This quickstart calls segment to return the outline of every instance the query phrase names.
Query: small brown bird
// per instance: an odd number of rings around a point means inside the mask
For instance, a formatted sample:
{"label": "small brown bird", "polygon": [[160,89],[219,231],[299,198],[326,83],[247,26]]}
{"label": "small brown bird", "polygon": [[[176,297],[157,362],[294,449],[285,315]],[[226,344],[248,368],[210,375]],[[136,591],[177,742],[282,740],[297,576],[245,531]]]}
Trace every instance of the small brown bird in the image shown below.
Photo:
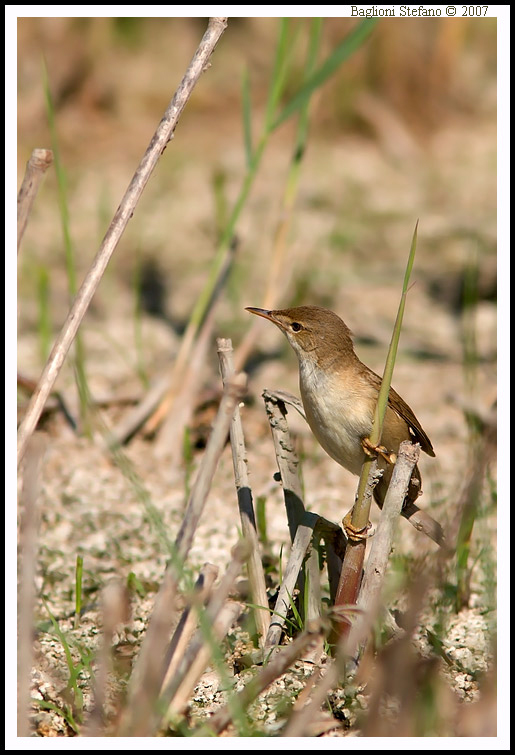
{"label": "small brown bird", "polygon": [[[270,320],[284,333],[297,355],[299,364],[300,390],[307,421],[318,442],[334,460],[356,475],[360,474],[365,454],[372,451],[369,441],[381,378],[360,361],[355,352],[349,328],[340,317],[328,309],[316,306],[300,306],[288,309],[268,310],[250,307],[245,308],[250,312]],[[431,443],[412,410],[391,387],[383,427],[381,446],[387,450],[378,456],[378,466],[385,471],[373,493],[378,505],[382,507],[394,465],[387,460],[390,452],[397,453],[402,440],[417,442],[428,455],[435,456]],[[418,509],[414,504],[421,492],[421,477],[418,467],[415,466],[404,504],[404,514]],[[442,533],[436,532],[431,535],[438,543]]]}

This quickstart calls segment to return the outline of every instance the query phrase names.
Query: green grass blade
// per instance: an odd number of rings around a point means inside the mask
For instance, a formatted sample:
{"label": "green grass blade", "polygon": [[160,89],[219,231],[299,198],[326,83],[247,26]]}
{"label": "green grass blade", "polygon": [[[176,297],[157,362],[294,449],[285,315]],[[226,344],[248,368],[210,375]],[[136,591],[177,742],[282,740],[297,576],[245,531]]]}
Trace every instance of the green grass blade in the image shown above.
{"label": "green grass blade", "polygon": [[[67,193],[67,182],[65,172],[61,161],[58,136],[55,119],[55,112],[50,87],[47,66],[43,59],[43,80],[46,110],[51,139],[58,190],[59,207],[65,251],[66,265],[70,298],[76,297],[77,288],[75,254],[71,237]],[[80,333],[77,333],[75,340],[75,349],[74,370],[79,400],[83,430],[87,435],[91,435],[88,416],[88,398],[89,394],[85,364],[85,353]]]}
{"label": "green grass blade", "polygon": [[265,118],[266,131],[270,132],[278,103],[283,92],[286,79],[287,65],[289,19],[283,17],[280,21],[279,34],[273,71],[268,95]]}
{"label": "green grass blade", "polygon": [[280,125],[301,108],[306,99],[310,97],[315,90],[325,83],[344,61],[350,57],[367,39],[376,23],[377,19],[363,19],[335,49],[330,55],[304,84],[285,107],[272,124],[272,131]]}
{"label": "green grass blade", "polygon": [[243,125],[244,145],[247,169],[249,168],[252,162],[252,152],[253,154],[252,142],[251,109],[250,78],[248,67],[244,67],[242,79],[242,105]]}
{"label": "green grass blade", "polygon": [[373,428],[370,437],[372,444],[378,444],[380,440],[384,418],[386,411],[393,373],[401,331],[407,293],[416,251],[418,226],[418,219],[413,234],[409,257],[404,278],[401,298],[384,371],[375,412]]}
{"label": "green grass blade", "polygon": [[[375,411],[373,425],[370,435],[370,440],[373,445],[378,445],[380,442],[384,418],[386,411],[396,357],[405,306],[405,302],[416,250],[418,227],[418,219],[413,234],[410,252],[404,278],[401,298],[384,371]],[[367,524],[369,515],[370,501],[367,506],[363,506],[363,498],[371,466],[373,460],[366,460],[363,466],[359,481],[355,504],[353,508],[352,519],[352,524],[362,530]]]}
{"label": "green grass blade", "polygon": [[83,557],[77,554],[76,563],[75,588],[75,615],[74,624],[75,628],[78,628],[82,604],[82,589],[83,567]]}

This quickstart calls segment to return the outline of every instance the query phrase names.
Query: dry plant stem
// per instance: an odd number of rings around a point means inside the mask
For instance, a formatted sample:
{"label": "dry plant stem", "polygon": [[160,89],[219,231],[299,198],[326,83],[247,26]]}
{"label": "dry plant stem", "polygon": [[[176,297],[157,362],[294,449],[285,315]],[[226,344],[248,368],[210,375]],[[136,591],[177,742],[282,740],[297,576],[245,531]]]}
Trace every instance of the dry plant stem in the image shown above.
{"label": "dry plant stem", "polygon": [[[63,397],[61,393],[57,391],[53,391],[50,395],[43,409],[44,412],[50,412],[58,410],[61,410],[65,419],[71,428],[76,431],[77,427],[77,423],[74,417]],[[22,389],[33,392],[37,386],[37,382],[18,373],[17,376],[17,386]],[[100,405],[99,401],[95,399],[95,405]]]}
{"label": "dry plant stem", "polygon": [[[349,539],[345,553],[338,587],[335,599],[335,608],[356,603],[360,587],[361,581],[364,557],[366,549],[366,539],[359,540]],[[377,479],[377,460],[365,461],[356,500],[361,502],[361,506],[355,505],[352,512],[352,524],[357,530],[366,531],[373,492]],[[349,627],[348,620],[340,614],[335,629],[337,634],[348,631]]]}
{"label": "dry plant stem", "polygon": [[162,399],[169,388],[170,382],[170,375],[167,373],[159,377],[146,393],[142,400],[124,417],[117,427],[112,429],[113,442],[120,445],[128,440],[139,428],[145,421]]}
{"label": "dry plant stem", "polygon": [[297,471],[299,463],[290,435],[286,418],[287,411],[283,400],[277,398],[273,391],[264,390],[263,396],[272,434],[277,462],[282,483],[291,542],[294,541],[296,530],[298,525],[305,513],[302,490]]}
{"label": "dry plant stem", "polygon": [[[251,596],[254,609],[257,630],[262,643],[267,634],[270,623],[265,578],[259,546],[252,495],[248,475],[246,450],[242,424],[239,408],[236,407],[230,427],[230,436],[235,480],[243,537],[249,543],[251,550],[247,564]],[[222,379],[224,386],[234,373],[232,343],[230,339],[218,338],[217,343],[217,352],[219,357]]]}
{"label": "dry plant stem", "polygon": [[[248,546],[243,542],[236,545],[232,551],[233,557],[220,583],[209,602],[205,612],[205,622],[203,626],[212,627],[224,605],[228,595],[241,571],[242,563],[248,555]],[[207,639],[205,631],[200,630],[183,656],[175,673],[167,684],[160,697],[160,710],[168,709],[180,687],[184,682],[194,661],[207,643]],[[203,669],[199,669],[197,678],[202,673]],[[160,722],[155,721],[156,728]]]}
{"label": "dry plant stem", "polygon": [[[200,331],[194,346],[188,366],[181,380],[181,386],[175,395],[176,399],[172,403],[155,444],[156,458],[169,457],[171,465],[175,466],[179,459],[182,446],[184,428],[188,425],[192,417],[195,401],[205,375],[205,367],[211,342],[214,323],[214,309],[211,309]],[[157,416],[157,411],[146,425],[145,430],[150,432],[154,430],[152,419]]]}
{"label": "dry plant stem", "polygon": [[366,611],[370,605],[380,593],[384,580],[395,532],[413,470],[418,460],[420,453],[420,446],[404,440],[400,445],[396,462],[381,513],[377,529],[371,541],[371,547],[363,577],[362,585],[357,605]]}
{"label": "dry plant stem", "polygon": [[201,516],[218,462],[226,441],[235,408],[243,396],[246,388],[247,379],[245,373],[239,373],[227,382],[211,434],[208,441],[205,452],[189,497],[185,515],[175,542],[178,557],[184,560],[189,552],[197,526]]}
{"label": "dry plant stem", "polygon": [[36,565],[38,549],[38,533],[39,515],[37,503],[41,482],[41,469],[47,442],[42,434],[37,433],[31,438],[28,448],[23,473],[23,484],[21,500],[21,506],[19,546],[20,552],[19,568],[20,584],[18,599],[18,634],[17,661],[18,690],[17,709],[17,725],[18,737],[29,737],[30,674],[33,656],[34,611]]}
{"label": "dry plant stem", "polygon": [[[420,620],[420,613],[431,581],[425,573],[412,582],[407,602],[407,609],[402,619],[406,632],[390,645],[387,652],[376,659],[374,675],[370,678],[368,686],[370,694],[368,713],[363,725],[363,736],[416,736],[413,726],[414,721],[413,706],[423,693],[421,688],[420,663],[413,650],[413,634]],[[393,719],[383,714],[383,703],[387,696],[396,700],[398,707],[398,715]],[[366,635],[358,639],[354,647],[358,647],[366,642]]]}
{"label": "dry plant stem", "polygon": [[155,704],[161,688],[164,670],[163,663],[175,616],[175,603],[177,592],[177,585],[172,571],[168,568],[155,601],[154,607],[140,651],[130,681],[128,693],[128,701],[123,713],[116,736],[148,736],[151,719],[154,715]]}
{"label": "dry plant stem", "polygon": [[23,181],[18,194],[17,207],[17,248],[19,253],[21,241],[24,234],[33,203],[38,191],[40,183],[46,171],[53,162],[53,155],[52,150],[40,148],[36,148],[32,152],[31,156],[27,164]]}
{"label": "dry plant stem", "polygon": [[[198,649],[187,670],[186,674],[175,695],[168,711],[168,716],[172,717],[183,713],[191,698],[192,691],[211,660],[211,650],[205,641]],[[213,639],[218,642],[222,641],[230,628],[237,620],[243,608],[242,604],[234,602],[227,602],[221,609],[212,626]]]}
{"label": "dry plant stem", "polygon": [[446,537],[443,529],[440,523],[434,519],[425,511],[419,508],[415,503],[411,503],[403,508],[401,515],[405,518],[420,532],[426,535],[437,544],[441,546],[445,544]]}
{"label": "dry plant stem", "polygon": [[304,558],[312,538],[318,519],[318,515],[306,511],[302,521],[297,528],[290,556],[284,574],[280,590],[276,602],[268,633],[266,637],[265,648],[269,649],[279,643],[285,622],[285,618],[290,608],[294,590]]}
{"label": "dry plant stem", "polygon": [[299,737],[304,735],[309,729],[312,721],[331,690],[338,686],[342,686],[342,679],[345,675],[348,662],[353,660],[350,649],[359,647],[365,640],[369,633],[378,611],[378,604],[377,602],[365,612],[359,611],[355,612],[355,619],[349,632],[341,635],[338,641],[334,660],[329,661],[322,677],[318,679],[309,700],[303,708],[293,712],[284,731],[281,736],[286,737]]}
{"label": "dry plant stem", "polygon": [[164,664],[166,671],[163,682],[163,686],[167,685],[174,674],[194,633],[197,623],[197,617],[194,610],[192,610],[192,605],[203,605],[209,596],[213,585],[218,575],[218,568],[211,564],[205,564],[202,568],[194,588],[194,593],[190,599],[191,604],[184,611],[175,630],[168,649]]}
{"label": "dry plant stem", "polygon": [[81,732],[82,736],[104,736],[104,706],[108,689],[108,679],[111,663],[111,651],[114,633],[119,625],[128,621],[130,614],[130,606],[127,588],[119,582],[113,581],[106,585],[102,591],[102,617],[103,635],[97,659],[97,666],[95,674],[92,680],[95,700],[93,709],[86,729]]}
{"label": "dry plant stem", "polygon": [[345,552],[345,540],[341,527],[312,512],[306,512],[302,521],[297,530],[289,559],[285,570],[282,584],[276,602],[265,644],[267,648],[273,647],[279,643],[285,622],[285,617],[291,605],[291,600],[293,593],[305,555],[312,540],[315,546],[305,566],[309,572],[310,588],[308,593],[307,620],[312,621],[317,619],[320,615],[321,598],[320,593],[320,578],[318,552],[318,544],[321,538],[325,540],[328,557],[328,570],[330,583],[335,591],[339,578],[343,556]]}
{"label": "dry plant stem", "polygon": [[[237,704],[240,709],[246,709],[257,697],[264,690],[276,679],[282,675],[293,663],[319,643],[321,636],[319,627],[309,628],[302,633],[291,643],[283,648],[276,650],[270,660],[258,675],[249,682],[237,696]],[[209,730],[217,734],[221,733],[230,723],[232,718],[230,705],[226,705],[208,721]],[[198,736],[203,736],[203,731],[199,731]]]}
{"label": "dry plant stem", "polygon": [[17,459],[19,464],[25,452],[28,441],[35,429],[44,406],[62,366],[80,325],[111,257],[135,209],[148,180],[160,157],[173,135],[179,118],[218,41],[226,27],[226,17],[216,17],[209,20],[208,27],[186,72],[152,139],[118,208],[96,256],[79,290],[63,327],[55,343],[18,432],[18,446]]}

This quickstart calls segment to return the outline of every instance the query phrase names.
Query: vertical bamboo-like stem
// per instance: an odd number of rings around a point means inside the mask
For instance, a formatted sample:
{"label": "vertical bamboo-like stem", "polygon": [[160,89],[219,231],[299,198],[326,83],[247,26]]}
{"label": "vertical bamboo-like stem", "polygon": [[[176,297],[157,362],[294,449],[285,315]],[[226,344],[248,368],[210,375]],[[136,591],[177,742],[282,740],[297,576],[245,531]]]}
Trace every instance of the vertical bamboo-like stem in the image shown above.
{"label": "vertical bamboo-like stem", "polygon": [[[261,559],[256,527],[256,521],[251,490],[248,477],[246,450],[240,413],[237,405],[235,409],[230,428],[230,435],[235,481],[243,535],[250,545],[250,553],[247,565],[252,600],[254,607],[257,630],[263,644],[268,631],[270,621],[264,571]],[[234,373],[233,354],[231,339],[218,338],[217,343],[217,350],[219,358],[222,378],[224,386]]]}
{"label": "vertical bamboo-like stem", "polygon": [[43,434],[37,433],[31,438],[23,472],[23,487],[21,500],[20,535],[20,587],[18,599],[18,633],[17,664],[18,686],[17,711],[18,737],[29,737],[30,673],[33,655],[34,615],[35,583],[37,555],[38,527],[39,518],[37,501],[41,482],[41,468],[46,446]]}
{"label": "vertical bamboo-like stem", "polygon": [[272,392],[265,389],[263,396],[272,434],[278,467],[282,485],[291,540],[293,544],[297,528],[305,513],[302,490],[297,470],[299,463],[290,435],[286,418],[286,410],[285,403]]}
{"label": "vertical bamboo-like stem", "polygon": [[18,195],[17,205],[18,209],[17,226],[17,248],[19,253],[21,241],[25,231],[31,209],[42,179],[46,171],[53,161],[53,154],[51,150],[47,149],[38,148],[33,150],[30,158],[27,163],[26,170]]}

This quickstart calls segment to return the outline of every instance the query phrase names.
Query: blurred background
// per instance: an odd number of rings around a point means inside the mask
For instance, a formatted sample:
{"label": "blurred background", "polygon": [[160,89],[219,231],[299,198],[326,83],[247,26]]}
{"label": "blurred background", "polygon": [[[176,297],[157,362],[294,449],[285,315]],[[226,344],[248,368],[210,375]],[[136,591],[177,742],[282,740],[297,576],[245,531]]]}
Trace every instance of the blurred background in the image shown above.
{"label": "blurred background", "polygon": [[[337,69],[312,98],[309,132],[288,246],[288,255],[280,306],[303,300],[335,307],[351,326],[373,336],[374,320],[388,315],[373,294],[374,287],[398,286],[416,219],[420,217],[420,240],[414,277],[437,305],[443,303],[454,311],[461,306],[464,271],[472,256],[478,261],[480,297],[492,303],[495,293],[496,174],[496,19],[380,20],[362,47]],[[95,253],[125,189],[205,29],[206,18],[29,18],[18,20],[18,186],[33,147],[50,147],[43,69],[46,60],[63,168],[66,173],[71,232],[79,283]],[[250,78],[253,131],[259,133],[274,61],[279,19],[270,18],[231,18],[206,74],[199,81],[167,149],[114,256],[89,318],[130,314],[137,272],[143,285],[143,306],[181,326],[200,290],[220,228],[238,192],[245,166],[241,88],[245,68]],[[271,134],[257,178],[236,229],[238,257],[218,316],[240,332],[247,326],[241,305],[261,303],[286,175],[294,145],[295,116]],[[52,328],[60,326],[68,306],[63,246],[54,170],[48,171],[25,236],[20,264],[21,334],[35,327],[42,265],[48,274],[49,315]],[[299,85],[306,52],[309,19],[290,20],[291,69],[284,98],[288,98]],[[323,60],[357,23],[351,19],[329,18],[324,21],[318,61]],[[358,313],[352,290],[363,277],[372,288]],[[426,346],[438,351],[441,333],[435,332]]]}

